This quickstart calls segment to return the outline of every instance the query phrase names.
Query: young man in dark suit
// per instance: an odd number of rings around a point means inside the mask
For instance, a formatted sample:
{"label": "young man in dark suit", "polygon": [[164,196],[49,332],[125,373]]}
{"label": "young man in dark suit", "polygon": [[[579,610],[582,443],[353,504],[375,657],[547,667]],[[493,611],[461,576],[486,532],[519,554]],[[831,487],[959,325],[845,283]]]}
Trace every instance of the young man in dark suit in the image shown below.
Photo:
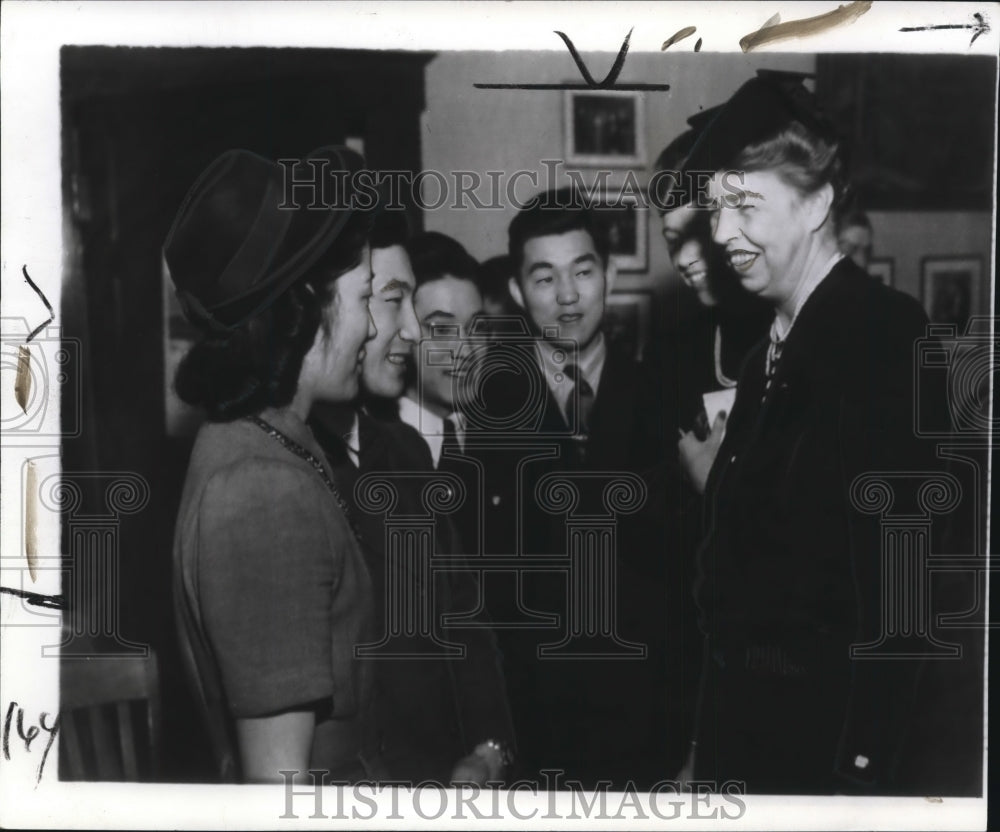
{"label": "young man in dark suit", "polygon": [[531,325],[531,336],[496,346],[488,355],[477,402],[483,406],[483,458],[487,472],[483,507],[488,541],[502,537],[516,552],[517,581],[491,585],[487,600],[501,642],[524,775],[537,777],[543,768],[555,768],[592,789],[604,780],[619,788],[631,781],[640,788],[670,776],[684,746],[673,738],[668,715],[666,585],[670,517],[680,480],[675,461],[675,411],[665,399],[671,385],[661,374],[611,346],[602,331],[614,270],[602,231],[578,194],[564,191],[542,194],[516,216],[509,228],[510,291]]}
{"label": "young man in dark suit", "polygon": [[476,555],[480,553],[479,518],[480,488],[475,465],[465,453],[466,425],[460,403],[472,382],[474,362],[464,360],[470,332],[483,310],[483,298],[476,280],[479,265],[458,241],[438,232],[427,232],[413,236],[407,244],[415,279],[413,306],[423,341],[408,379],[406,392],[399,401],[399,420],[414,428],[423,437],[435,469],[457,476],[462,484],[465,497],[451,518],[457,530],[461,554]]}
{"label": "young man in dark suit", "polygon": [[[390,415],[403,391],[414,347],[421,336],[413,305],[415,279],[405,247],[406,225],[402,215],[387,213],[378,218],[372,237],[372,295],[368,306],[377,334],[367,342],[362,369],[363,407],[316,406],[309,423],[334,468],[335,480],[356,524],[374,585],[378,614],[386,629],[381,644],[366,647],[366,660],[376,662],[377,703],[384,728],[381,751],[390,777],[411,782],[486,782],[502,780],[513,748],[513,733],[495,638],[488,627],[460,628],[449,625],[444,616],[466,612],[476,607],[479,591],[476,577],[452,556],[458,551],[457,534],[446,516],[437,515],[431,552],[418,551],[419,543],[396,558],[387,539],[386,512],[373,512],[365,484],[395,493],[394,517],[428,515],[425,487],[436,471],[426,444],[413,428]],[[425,627],[398,627],[394,624],[417,616]],[[411,605],[408,619],[397,607],[403,595]],[[443,566],[439,556],[450,557]],[[419,530],[409,538],[419,540]]]}

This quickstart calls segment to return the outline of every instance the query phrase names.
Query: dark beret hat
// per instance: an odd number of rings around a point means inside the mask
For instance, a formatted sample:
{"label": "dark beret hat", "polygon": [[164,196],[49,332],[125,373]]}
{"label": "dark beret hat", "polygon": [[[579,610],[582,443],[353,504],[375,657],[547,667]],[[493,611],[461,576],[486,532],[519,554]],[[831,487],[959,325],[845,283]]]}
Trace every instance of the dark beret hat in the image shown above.
{"label": "dark beret hat", "polygon": [[727,102],[692,116],[688,121],[697,136],[683,169],[692,172],[714,172],[730,166],[743,149],[776,136],[793,122],[798,121],[817,136],[832,141],[837,139],[836,130],[819,109],[812,94],[802,85],[803,74],[762,70],[752,79],[739,88]]}
{"label": "dark beret hat", "polygon": [[654,165],[654,174],[649,183],[651,203],[662,211],[670,211],[692,201],[697,189],[697,184],[690,175],[684,173],[685,163],[695,144],[698,134],[694,129],[688,129],[675,138],[660,153]]}
{"label": "dark beret hat", "polygon": [[[258,315],[308,272],[331,247],[360,203],[351,185],[351,175],[363,167],[363,157],[348,148],[329,146],[312,152],[303,160],[279,164],[246,150],[229,150],[214,160],[196,180],[181,205],[164,244],[164,257],[182,307],[189,320],[200,329],[221,333],[229,332]],[[285,172],[292,180],[315,182],[315,198],[301,186],[286,192]]]}

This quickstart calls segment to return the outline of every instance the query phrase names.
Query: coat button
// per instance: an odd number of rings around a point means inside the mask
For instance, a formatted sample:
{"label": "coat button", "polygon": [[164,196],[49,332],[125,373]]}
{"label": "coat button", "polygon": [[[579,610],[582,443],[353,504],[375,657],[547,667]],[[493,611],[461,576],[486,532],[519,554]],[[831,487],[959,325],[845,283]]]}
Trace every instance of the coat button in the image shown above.
{"label": "coat button", "polygon": [[501,501],[500,495],[493,495],[491,498],[491,504],[495,507],[499,505]]}

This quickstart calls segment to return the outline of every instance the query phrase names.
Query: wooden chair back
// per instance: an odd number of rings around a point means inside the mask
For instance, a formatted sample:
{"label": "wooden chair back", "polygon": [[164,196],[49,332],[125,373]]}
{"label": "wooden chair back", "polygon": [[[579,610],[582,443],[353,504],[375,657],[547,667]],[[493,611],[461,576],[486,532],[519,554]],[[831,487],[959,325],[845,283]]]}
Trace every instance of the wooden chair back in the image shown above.
{"label": "wooden chair back", "polygon": [[106,781],[139,781],[155,779],[158,773],[161,721],[158,661],[154,651],[146,657],[107,657],[63,658],[60,668],[60,779],[69,780]]}

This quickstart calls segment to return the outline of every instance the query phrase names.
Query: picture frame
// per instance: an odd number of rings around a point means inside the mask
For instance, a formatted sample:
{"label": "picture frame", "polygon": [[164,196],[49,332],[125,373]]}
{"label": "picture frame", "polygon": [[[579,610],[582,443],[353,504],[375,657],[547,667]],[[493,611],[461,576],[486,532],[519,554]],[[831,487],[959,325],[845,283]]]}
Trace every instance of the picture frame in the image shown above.
{"label": "picture frame", "polygon": [[879,280],[886,286],[891,287],[894,285],[894,258],[888,257],[873,257],[869,262],[867,270],[869,275]]}
{"label": "picture frame", "polygon": [[604,232],[609,244],[610,258],[619,273],[644,273],[648,268],[648,207],[643,205],[637,195],[621,190],[612,183],[596,193],[590,204],[594,219]]}
{"label": "picture frame", "polygon": [[618,347],[638,361],[642,360],[648,348],[652,315],[652,293],[647,291],[631,291],[629,292],[612,292],[607,300],[605,313],[604,330],[610,346]]}
{"label": "picture frame", "polygon": [[565,157],[567,165],[593,166],[638,167],[646,165],[645,116],[645,101],[643,93],[630,91],[566,90],[564,94],[564,117]]}
{"label": "picture frame", "polygon": [[964,332],[969,319],[978,314],[983,270],[982,258],[977,255],[959,255],[955,256],[925,256],[921,262],[921,299],[925,310],[932,323],[954,324],[960,332]]}

